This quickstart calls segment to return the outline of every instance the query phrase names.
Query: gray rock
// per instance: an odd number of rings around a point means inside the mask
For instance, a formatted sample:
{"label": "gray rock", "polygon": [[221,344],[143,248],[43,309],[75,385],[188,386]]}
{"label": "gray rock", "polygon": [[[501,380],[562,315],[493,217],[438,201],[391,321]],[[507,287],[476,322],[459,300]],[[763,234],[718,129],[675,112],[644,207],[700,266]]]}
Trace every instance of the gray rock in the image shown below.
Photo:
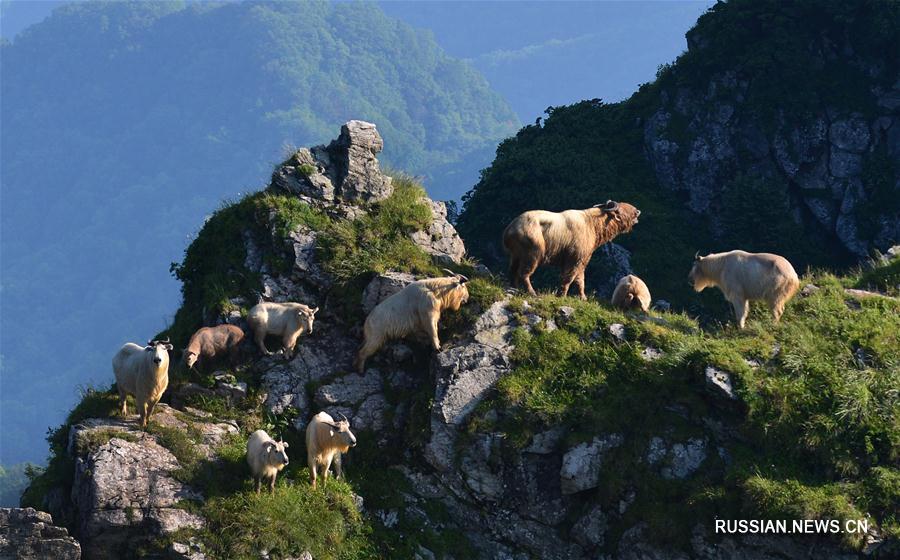
{"label": "gray rock", "polygon": [[67,529],[53,525],[51,514],[29,508],[0,508],[0,558],[22,560],[79,560],[81,556],[81,548],[78,542],[68,534]]}
{"label": "gray rock", "polygon": [[671,310],[671,303],[666,300],[660,299],[654,302],[651,308],[662,312],[667,312]]}
{"label": "gray rock", "polygon": [[426,202],[430,205],[432,212],[432,222],[427,230],[412,232],[411,239],[420,247],[444,264],[459,264],[465,255],[466,251],[465,245],[452,224],[447,219],[447,211],[445,203],[433,201],[426,198]]}
{"label": "gray rock", "polygon": [[537,434],[532,438],[532,443],[522,451],[527,453],[547,455],[555,451],[559,443],[565,434],[564,428],[560,427],[555,427],[541,433]]}
{"label": "gray rock", "polygon": [[673,479],[683,479],[693,474],[701,465],[707,456],[707,445],[705,440],[698,438],[694,438],[685,443],[674,443],[669,451],[669,465],[662,468],[661,471],[662,478]]}
{"label": "gray rock", "polygon": [[607,530],[607,517],[599,505],[593,508],[575,523],[570,533],[571,537],[584,548],[589,549],[603,546],[605,542],[605,534]]}
{"label": "gray rock", "polygon": [[820,289],[819,287],[812,284],[806,284],[800,291],[801,296],[808,297],[818,292]]}
{"label": "gray rock", "polygon": [[664,356],[663,352],[655,348],[651,347],[645,347],[641,353],[641,358],[646,361],[653,361],[658,359]]}
{"label": "gray rock", "polygon": [[832,175],[839,178],[845,178],[858,176],[862,169],[862,156],[858,154],[846,151],[832,146],[829,165],[829,169]]}
{"label": "gray rock", "polygon": [[608,331],[617,341],[622,342],[626,341],[626,330],[625,325],[618,323],[614,323],[608,326]]}
{"label": "gray rock", "polygon": [[365,121],[353,120],[342,125],[340,136],[329,145],[328,150],[331,162],[335,165],[339,195],[343,200],[353,202],[377,202],[390,196],[393,191],[391,178],[381,173],[376,156],[383,148],[383,141],[374,124]]}
{"label": "gray rock", "polygon": [[870,138],[869,126],[866,121],[858,117],[849,119],[841,120],[832,123],[829,130],[829,141],[836,147],[842,150],[857,153],[862,153],[868,146]]}
{"label": "gray rock", "polygon": [[558,309],[557,314],[558,320],[560,324],[564,324],[569,321],[574,317],[575,313],[575,309],[569,306],[562,306]]}
{"label": "gray rock", "polygon": [[734,390],[730,373],[718,369],[712,366],[707,366],[704,371],[705,387],[709,393],[717,397],[730,401],[734,401],[738,398]]}
{"label": "gray rock", "polygon": [[563,494],[570,494],[596,487],[599,482],[600,471],[606,452],[620,445],[624,441],[620,434],[610,434],[605,436],[597,436],[592,441],[575,446],[564,455],[560,474],[561,489]]}
{"label": "gray rock", "polygon": [[367,397],[380,391],[383,384],[382,378],[377,372],[369,371],[365,375],[351,374],[338,378],[331,383],[321,386],[316,390],[314,399],[317,404],[322,407],[338,404],[354,405],[360,403]]}
{"label": "gray rock", "polygon": [[354,429],[363,430],[367,429],[376,432],[381,432],[385,427],[385,415],[389,407],[384,395],[377,393],[366,398],[359,407],[356,414],[352,420],[352,425]]}
{"label": "gray rock", "polygon": [[409,284],[416,280],[413,274],[389,271],[374,277],[369,283],[364,290],[362,298],[362,305],[363,311],[367,314],[371,312],[378,304],[399,291]]}
{"label": "gray rock", "polygon": [[649,464],[654,465],[663,460],[668,452],[665,442],[661,437],[652,437],[649,443],[648,450],[646,455],[646,459]]}

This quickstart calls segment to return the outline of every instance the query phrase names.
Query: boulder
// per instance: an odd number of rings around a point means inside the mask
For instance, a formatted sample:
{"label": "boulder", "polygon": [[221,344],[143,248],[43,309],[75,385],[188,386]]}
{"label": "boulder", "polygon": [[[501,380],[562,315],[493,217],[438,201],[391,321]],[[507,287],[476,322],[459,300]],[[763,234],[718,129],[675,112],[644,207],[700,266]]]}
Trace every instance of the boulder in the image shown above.
{"label": "boulder", "polygon": [[560,473],[561,490],[563,494],[571,494],[595,487],[599,484],[600,471],[605,455],[609,450],[619,446],[624,441],[622,436],[618,434],[611,434],[603,436],[597,436],[590,442],[583,443],[572,448],[564,454]]}
{"label": "boulder", "polygon": [[50,514],[30,508],[0,508],[0,558],[22,560],[79,560],[81,556],[81,548],[78,542],[70,536],[65,528],[55,526]]}
{"label": "boulder", "polygon": [[350,202],[376,202],[389,197],[393,193],[392,179],[381,173],[376,155],[383,149],[383,141],[374,124],[358,120],[351,120],[342,126],[340,136],[328,146],[328,153],[334,168],[338,193],[343,200]]}
{"label": "boulder", "polygon": [[411,235],[413,242],[430,254],[440,263],[447,265],[460,263],[465,255],[466,251],[465,245],[452,224],[447,219],[447,209],[444,202],[438,202],[426,199],[432,210],[432,221],[428,229],[414,232]]}
{"label": "boulder", "polygon": [[[115,419],[90,419],[70,428],[70,453],[75,456],[75,476],[71,494],[77,520],[78,532],[86,557],[97,559],[126,557],[155,538],[172,534],[182,529],[203,527],[204,519],[178,506],[183,500],[202,500],[202,496],[194,489],[178,480],[175,474],[181,465],[174,455],[158,441],[157,436],[138,430],[136,424]],[[210,457],[212,449],[228,435],[238,431],[233,424],[205,422],[160,403],[153,415],[152,422],[182,432],[190,429],[202,437],[195,450],[202,457]]]}
{"label": "boulder", "polygon": [[712,366],[706,366],[704,373],[705,387],[708,393],[716,397],[729,401],[736,401],[738,398],[734,390],[730,373],[716,368]]}

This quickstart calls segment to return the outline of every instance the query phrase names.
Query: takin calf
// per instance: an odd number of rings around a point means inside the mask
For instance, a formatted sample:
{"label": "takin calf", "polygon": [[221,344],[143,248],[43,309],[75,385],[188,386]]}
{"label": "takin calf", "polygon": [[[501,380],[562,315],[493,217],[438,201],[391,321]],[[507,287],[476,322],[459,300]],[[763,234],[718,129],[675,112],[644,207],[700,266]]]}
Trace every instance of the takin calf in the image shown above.
{"label": "takin calf", "polygon": [[299,336],[305,332],[312,334],[314,319],[319,307],[311,308],[301,303],[287,302],[283,303],[266,302],[255,305],[249,312],[247,320],[254,334],[255,343],[264,355],[272,355],[265,345],[265,337],[270,334],[281,336],[284,357],[289,360],[293,357],[293,352]]}
{"label": "takin calf", "polygon": [[308,463],[312,488],[316,489],[317,473],[317,467],[322,467],[323,485],[327,484],[328,474],[333,462],[337,479],[342,477],[341,455],[356,445],[356,439],[350,428],[350,423],[345,416],[341,413],[342,420],[336,422],[328,413],[322,411],[315,415],[306,428],[306,442]]}
{"label": "takin calf", "polygon": [[622,310],[629,310],[637,307],[641,309],[644,313],[648,313],[651,302],[651,296],[647,284],[635,275],[627,275],[619,280],[611,298],[611,302],[613,306]]}
{"label": "takin calf", "polygon": [[749,310],[749,301],[758,300],[766,301],[772,313],[774,321],[778,323],[786,304],[798,290],[799,286],[798,276],[789,261],[778,255],[767,253],[749,253],[738,249],[729,252],[710,254],[702,257],[697,253],[688,279],[695,291],[699,292],[708,287],[718,287],[732,306],[738,326],[743,330]]}
{"label": "takin calf", "polygon": [[240,345],[244,339],[244,333],[238,326],[227,324],[212,327],[204,327],[195,332],[183,352],[185,363],[188,368],[192,368],[202,359],[203,364],[210,363],[223,357],[227,357],[233,368],[239,360],[240,352]]}
{"label": "takin calf", "polygon": [[287,442],[275,441],[263,430],[256,430],[249,438],[247,444],[247,459],[255,484],[256,493],[259,494],[262,480],[266,479],[269,486],[270,493],[274,492],[275,483],[277,475],[289,462],[286,451],[289,446]]}
{"label": "takin calf", "polygon": [[438,334],[438,326],[441,314],[445,310],[456,311],[468,301],[469,295],[466,277],[446,270],[451,276],[420,280],[413,282],[380,303],[370,312],[364,324],[364,341],[358,351],[354,364],[355,369],[360,373],[364,373],[366,360],[383,346],[388,340],[401,338],[419,332],[427,334],[435,351],[441,349]]}
{"label": "takin calf", "polygon": [[528,211],[515,218],[503,231],[503,244],[510,257],[509,273],[514,287],[524,285],[530,295],[536,295],[529,278],[542,263],[561,267],[561,296],[567,296],[570,285],[575,282],[582,300],[586,299],[584,288],[584,272],[594,251],[620,234],[630,232],[639,219],[640,211],[629,203],[608,201],[604,204],[581,210],[569,210],[559,213],[541,210]]}
{"label": "takin calf", "polygon": [[133,343],[127,343],[117,352],[112,361],[112,365],[119,395],[119,407],[123,418],[127,416],[127,395],[132,394],[135,399],[141,427],[146,428],[154,408],[167,388],[168,384],[169,351],[174,347],[167,341],[152,340],[146,347]]}

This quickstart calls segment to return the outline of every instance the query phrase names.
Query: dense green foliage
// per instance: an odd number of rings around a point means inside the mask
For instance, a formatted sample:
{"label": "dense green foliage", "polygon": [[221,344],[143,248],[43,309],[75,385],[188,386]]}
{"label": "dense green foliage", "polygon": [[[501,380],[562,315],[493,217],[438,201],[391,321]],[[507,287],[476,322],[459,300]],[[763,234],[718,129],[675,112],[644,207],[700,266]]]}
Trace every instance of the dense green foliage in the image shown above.
{"label": "dense green foliage", "polygon": [[[737,517],[862,519],[868,511],[886,534],[900,533],[900,492],[900,410],[896,396],[900,390],[900,301],[884,297],[854,298],[844,292],[843,284],[857,284],[860,276],[839,279],[826,273],[805,278],[822,289],[792,300],[781,323],[773,326],[766,310],[754,305],[746,332],[729,326],[703,330],[688,316],[667,313],[651,319],[618,313],[601,304],[547,296],[527,301],[543,316],[553,318],[560,304],[575,307],[574,317],[557,330],[517,331],[514,373],[500,380],[498,397],[480,408],[505,410],[499,426],[514,447],[526,444],[531,434],[561,423],[570,430],[569,442],[591,439],[595,434],[626,433],[626,444],[614,451],[604,468],[597,499],[615,504],[627,488],[637,489],[638,502],[615,531],[622,531],[641,519],[649,522],[657,542],[685,545],[696,520]],[[682,442],[692,437],[709,438],[705,417],[723,422],[713,445],[722,446],[717,456],[713,449],[698,474],[685,481],[663,479],[643,461],[651,437],[659,436]],[[705,392],[704,371],[708,365],[730,372],[740,402],[723,408]],[[619,343],[605,329],[612,323],[625,324],[627,342]],[[657,360],[644,360],[640,354],[647,345],[664,352]],[[861,535],[844,534],[847,545],[862,546]],[[489,421],[475,417],[473,427]],[[899,258],[881,268],[897,267]]]}
{"label": "dense green foliage", "polygon": [[[670,65],[661,66],[657,79],[621,103],[605,104],[597,100],[549,108],[543,124],[528,125],[498,147],[496,158],[467,197],[458,227],[473,254],[499,270],[506,264],[500,243],[501,231],[513,217],[525,210],[584,208],[611,198],[631,202],[644,212],[633,232],[614,240],[631,252],[634,272],[646,280],[653,294],[685,308],[693,301],[684,281],[693,253],[739,249],[771,251],[788,257],[800,272],[810,266],[847,266],[847,253],[809,216],[802,225],[795,222],[790,184],[781,176],[756,171],[758,162],[736,145],[738,166],[724,175],[720,192],[713,193],[711,213],[702,216],[689,211],[682,196],[661,187],[645,155],[644,125],[667,98],[670,107],[682,92],[693,92],[694,113],[714,115],[721,100],[736,108],[741,122],[770,134],[780,118],[789,126],[799,126],[812,115],[824,115],[827,109],[871,115],[875,107],[874,87],[891,87],[900,68],[900,4],[875,0],[848,3],[737,0],[715,4],[688,34],[690,49]],[[883,150],[865,156],[862,180],[868,201],[859,208],[861,237],[871,240],[875,216],[896,212],[896,162]],[[682,171],[691,167],[687,161],[696,133],[684,115],[673,109],[665,137],[679,146],[675,158]],[[725,96],[735,93],[711,86],[711,78],[727,73],[749,84],[738,102]],[[588,281],[608,274],[597,255],[588,271]],[[542,287],[556,286],[544,272]]]}
{"label": "dense green foliage", "polygon": [[[178,287],[165,268],[187,244],[203,217],[213,212],[222,198],[236,198],[264,183],[280,150],[331,141],[347,119],[374,121],[385,141],[384,161],[425,176],[436,198],[459,196],[458,163],[470,169],[484,165],[486,151],[517,127],[516,115],[467,63],[446,56],[430,35],[385,16],[375,4],[316,2],[152,2],[72,2],[2,46],[2,161],[0,177],[2,192],[3,373],[2,424],[7,428],[0,461],[44,461],[45,448],[31,444],[42,435],[49,415],[57,423],[77,399],[71,386],[109,379],[109,358],[126,340],[144,341],[167,322],[177,306]],[[58,352],[46,353],[46,339],[56,340]],[[79,343],[89,330],[92,344]]]}

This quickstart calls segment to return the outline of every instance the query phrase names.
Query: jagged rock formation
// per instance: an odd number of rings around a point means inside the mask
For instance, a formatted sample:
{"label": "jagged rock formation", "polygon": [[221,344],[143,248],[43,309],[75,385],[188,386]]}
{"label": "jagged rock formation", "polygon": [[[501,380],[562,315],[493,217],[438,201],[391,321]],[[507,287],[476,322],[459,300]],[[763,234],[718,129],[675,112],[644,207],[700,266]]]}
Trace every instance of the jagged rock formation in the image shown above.
{"label": "jagged rock formation", "polygon": [[78,542],[68,534],[67,529],[53,525],[53,518],[47,513],[29,508],[0,508],[0,558],[20,560],[79,560],[81,556],[81,548]]}
{"label": "jagged rock formation", "polygon": [[[836,237],[847,251],[859,257],[866,257],[872,247],[884,249],[900,238],[900,215],[872,207],[863,213],[863,205],[873,195],[863,189],[863,161],[883,152],[894,161],[900,161],[900,79],[889,90],[877,90],[876,112],[867,116],[855,111],[826,106],[805,119],[780,111],[772,131],[764,130],[757,116],[745,110],[749,81],[731,70],[715,76],[703,87],[681,87],[663,92],[660,97],[661,107],[645,122],[644,131],[646,151],[660,184],[687,195],[689,209],[711,219],[714,231],[722,232],[728,225],[720,222],[722,205],[722,185],[729,183],[739,173],[746,173],[785,183],[797,213],[794,220],[804,220],[806,216],[828,237]],[[867,239],[860,234],[860,219],[870,220],[874,230]],[[680,138],[674,139],[676,122],[687,122]],[[892,188],[900,194],[899,174]]]}
{"label": "jagged rock formation", "polygon": [[[67,454],[74,459],[74,481],[69,495],[57,494],[47,505],[57,517],[70,521],[88,559],[114,559],[128,556],[155,538],[170,535],[182,528],[197,528],[204,524],[203,518],[178,506],[182,500],[202,500],[202,494],[177,479],[177,471],[183,465],[159,440],[161,436],[141,431],[133,419],[105,418],[90,418],[69,428]],[[184,433],[189,430],[199,435],[201,441],[192,447],[203,458],[212,458],[212,450],[226,435],[238,432],[236,425],[206,421],[208,414],[188,408],[177,410],[161,402],[153,414],[152,421],[162,427]]]}

